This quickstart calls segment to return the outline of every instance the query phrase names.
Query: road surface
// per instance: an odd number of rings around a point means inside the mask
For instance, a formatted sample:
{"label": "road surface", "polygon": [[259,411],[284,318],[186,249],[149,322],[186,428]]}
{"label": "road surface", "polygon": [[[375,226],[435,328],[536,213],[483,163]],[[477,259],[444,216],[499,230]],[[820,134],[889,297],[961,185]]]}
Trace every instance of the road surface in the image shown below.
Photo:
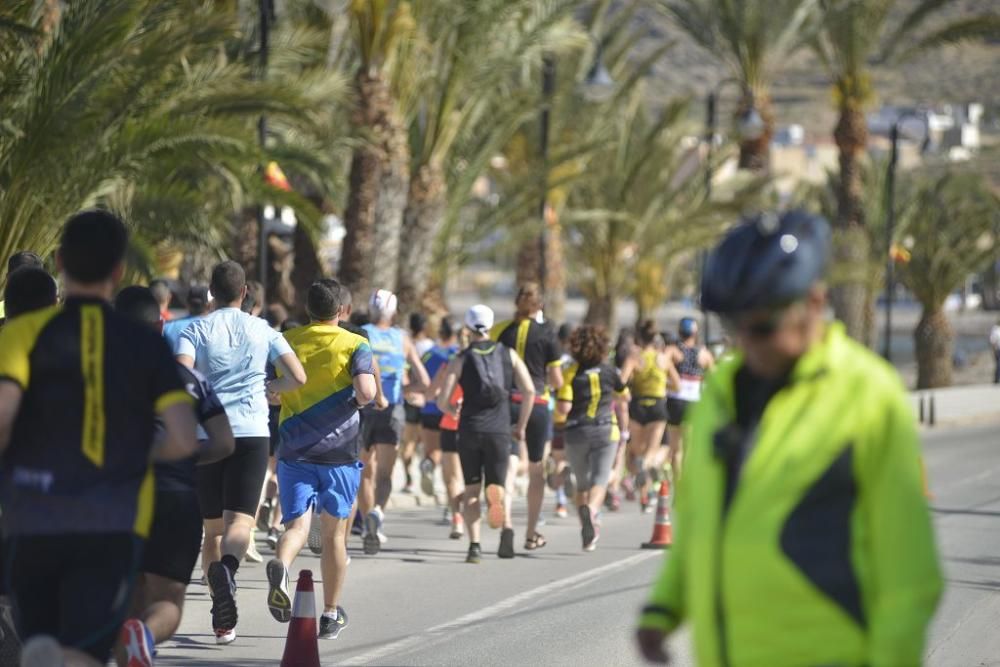
{"label": "road surface", "polygon": [[[600,546],[595,553],[581,553],[576,520],[550,518],[542,529],[550,545],[531,555],[520,553],[512,562],[495,559],[497,532],[484,531],[484,562],[477,566],[464,564],[465,541],[449,541],[437,508],[417,508],[390,512],[386,524],[390,540],[381,554],[374,558],[361,555],[357,538],[350,543],[353,556],[343,599],[350,623],[338,640],[319,642],[323,665],[628,665],[640,663],[630,638],[636,614],[661,563],[661,552],[639,550],[639,544],[649,538],[652,520],[627,503],[623,512],[606,515]],[[944,667],[1000,666],[1000,633],[995,631],[1000,605],[1000,424],[931,432],[924,439],[933,496],[933,508],[949,586],[930,635],[927,664]],[[190,587],[184,621],[175,640],[161,647],[157,664],[190,667],[228,665],[233,667],[276,666],[280,662],[287,627],[272,621],[265,604],[266,586],[263,565],[244,565],[239,572],[240,625],[235,645],[216,647],[211,631],[207,590],[196,582]],[[687,637],[683,632],[672,641],[673,665],[693,665]],[[305,552],[294,568],[311,568],[319,579],[319,559]],[[523,540],[523,503],[515,515],[519,549]]]}

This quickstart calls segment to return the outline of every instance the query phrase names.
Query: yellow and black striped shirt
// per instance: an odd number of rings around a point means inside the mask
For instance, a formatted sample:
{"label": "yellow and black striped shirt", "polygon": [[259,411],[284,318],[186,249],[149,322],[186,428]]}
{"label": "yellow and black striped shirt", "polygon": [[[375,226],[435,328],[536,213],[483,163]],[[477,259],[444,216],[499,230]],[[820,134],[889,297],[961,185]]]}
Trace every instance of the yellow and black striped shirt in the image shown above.
{"label": "yellow and black striped shirt", "polygon": [[566,419],[566,429],[583,426],[606,425],[614,423],[613,404],[613,396],[623,394],[627,389],[621,379],[619,370],[610,364],[604,364],[588,369],[581,369],[574,363],[567,372],[564,384],[557,394],[557,401],[572,403]]}
{"label": "yellow and black striped shirt", "polygon": [[65,304],[20,316],[0,329],[0,381],[14,382],[24,391],[10,442],[3,458],[0,490],[5,530],[13,535],[130,532],[146,536],[151,521],[154,486],[150,460],[156,414],[177,402],[191,403],[167,344],[154,331],[116,315],[107,303],[97,299],[69,298]]}

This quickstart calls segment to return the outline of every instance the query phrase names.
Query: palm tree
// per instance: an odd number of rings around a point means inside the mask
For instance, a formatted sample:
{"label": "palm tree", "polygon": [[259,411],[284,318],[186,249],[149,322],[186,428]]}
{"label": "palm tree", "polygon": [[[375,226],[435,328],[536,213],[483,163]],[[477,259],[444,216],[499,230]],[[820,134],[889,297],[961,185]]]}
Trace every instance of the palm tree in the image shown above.
{"label": "palm tree", "polygon": [[352,119],[359,141],[351,160],[347,203],[344,218],[346,231],[339,270],[340,277],[356,294],[367,295],[376,283],[380,287],[394,288],[401,225],[409,179],[409,156],[406,127],[391,86],[390,72],[397,47],[414,28],[409,3],[386,0],[352,0],[350,7],[358,61],[354,81],[355,104]]}
{"label": "palm tree", "polygon": [[899,215],[905,247],[911,258],[901,265],[900,278],[921,303],[923,310],[914,334],[918,367],[917,385],[920,389],[949,386],[952,381],[954,335],[943,308],[946,298],[962,284],[968,275],[982,268],[997,253],[1000,243],[996,231],[1000,226],[1000,197],[979,174],[967,173],[951,173],[903,184],[906,191],[900,201],[908,202]]}
{"label": "palm tree", "polygon": [[[0,140],[0,257],[25,247],[46,254],[55,247],[61,222],[76,209],[93,204],[113,205],[137,214],[134,243],[152,245],[174,234],[209,244],[230,221],[223,211],[260,182],[255,167],[262,161],[254,136],[252,119],[263,112],[297,123],[314,101],[289,82],[250,82],[247,68],[220,57],[220,48],[239,34],[233,17],[201,2],[83,0],[67,4],[44,41],[0,39],[0,105],[5,111]],[[5,6],[5,19],[42,36],[41,17],[32,19],[32,2]]]}
{"label": "palm tree", "polygon": [[[842,267],[863,266],[872,240],[866,225],[861,160],[868,144],[868,130],[864,112],[865,107],[874,97],[870,64],[880,51],[883,59],[893,56],[902,58],[945,44],[1000,31],[1000,16],[993,14],[965,18],[958,22],[931,30],[925,28],[928,20],[949,4],[949,0],[921,0],[897,22],[893,20],[899,0],[823,0],[820,27],[812,39],[812,47],[833,82],[839,118],[834,131],[834,138],[839,150],[840,173],[837,214],[834,219],[837,232],[836,257]],[[873,293],[866,289],[864,274],[847,271],[833,291],[833,303],[836,314],[844,322],[849,334],[860,340],[866,338],[866,310],[872,306]]]}
{"label": "palm tree", "polygon": [[744,93],[736,112],[740,116],[755,108],[765,123],[765,131],[758,137],[740,142],[739,168],[759,170],[766,169],[769,163],[769,148],[773,133],[775,119],[770,94],[770,86],[791,54],[804,44],[816,15],[819,0],[659,0],[662,8],[673,18],[677,25],[713,58],[719,60],[742,85]]}

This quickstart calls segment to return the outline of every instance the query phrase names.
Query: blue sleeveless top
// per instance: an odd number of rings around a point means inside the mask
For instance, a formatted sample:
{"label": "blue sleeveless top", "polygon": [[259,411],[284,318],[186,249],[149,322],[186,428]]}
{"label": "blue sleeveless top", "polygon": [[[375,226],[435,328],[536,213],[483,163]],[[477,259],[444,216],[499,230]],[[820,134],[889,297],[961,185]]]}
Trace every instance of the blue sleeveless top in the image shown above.
{"label": "blue sleeveless top", "polygon": [[373,355],[377,362],[379,367],[384,394],[391,405],[401,404],[403,400],[403,378],[406,368],[403,340],[404,332],[398,328],[381,329],[373,324],[368,324],[363,327],[368,334]]}

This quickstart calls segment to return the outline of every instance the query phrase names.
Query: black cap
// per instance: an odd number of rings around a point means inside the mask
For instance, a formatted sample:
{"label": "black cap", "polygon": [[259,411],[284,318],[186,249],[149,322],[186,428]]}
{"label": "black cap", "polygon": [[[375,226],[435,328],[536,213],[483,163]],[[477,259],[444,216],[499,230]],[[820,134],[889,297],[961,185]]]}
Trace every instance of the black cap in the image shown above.
{"label": "black cap", "polygon": [[702,283],[702,305],[708,310],[724,314],[786,305],[804,297],[812,286],[824,277],[829,259],[831,244],[830,226],[824,218],[804,211],[791,211],[783,214],[763,213],[749,219],[730,231],[721,243],[711,253],[707,261]]}

